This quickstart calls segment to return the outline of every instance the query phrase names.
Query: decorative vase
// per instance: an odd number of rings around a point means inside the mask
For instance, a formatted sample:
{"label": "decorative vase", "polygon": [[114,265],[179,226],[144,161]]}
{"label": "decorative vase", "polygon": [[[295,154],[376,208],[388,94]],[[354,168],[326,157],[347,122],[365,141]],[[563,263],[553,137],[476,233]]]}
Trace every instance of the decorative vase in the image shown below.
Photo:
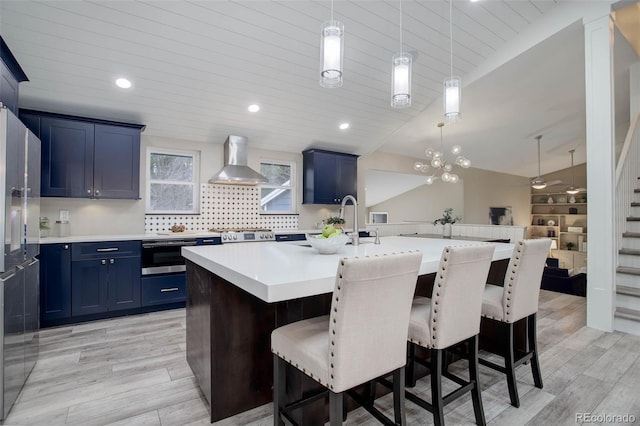
{"label": "decorative vase", "polygon": [[452,228],[452,224],[450,223],[445,223],[443,227],[443,238],[451,238]]}

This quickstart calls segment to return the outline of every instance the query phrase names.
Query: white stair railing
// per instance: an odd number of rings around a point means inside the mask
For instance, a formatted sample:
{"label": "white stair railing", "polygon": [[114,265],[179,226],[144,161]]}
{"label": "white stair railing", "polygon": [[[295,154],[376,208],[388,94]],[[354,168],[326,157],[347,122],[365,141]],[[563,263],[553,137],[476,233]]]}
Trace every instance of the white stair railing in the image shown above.
{"label": "white stair railing", "polygon": [[627,230],[627,217],[629,217],[631,212],[631,204],[634,199],[634,190],[640,187],[639,183],[640,171],[640,130],[638,127],[640,120],[640,114],[636,114],[631,122],[620,156],[616,169],[616,198],[615,203],[616,209],[615,216],[615,230],[617,242],[617,248],[615,252],[615,264],[618,265],[618,251],[622,246],[622,234]]}

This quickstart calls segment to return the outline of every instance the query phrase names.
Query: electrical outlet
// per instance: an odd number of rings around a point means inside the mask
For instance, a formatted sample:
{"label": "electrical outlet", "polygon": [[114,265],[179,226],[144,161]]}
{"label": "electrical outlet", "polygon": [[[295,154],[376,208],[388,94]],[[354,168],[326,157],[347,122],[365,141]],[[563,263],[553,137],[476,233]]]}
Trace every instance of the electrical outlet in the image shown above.
{"label": "electrical outlet", "polygon": [[69,220],[69,211],[67,210],[60,210],[60,221],[64,222],[68,222]]}

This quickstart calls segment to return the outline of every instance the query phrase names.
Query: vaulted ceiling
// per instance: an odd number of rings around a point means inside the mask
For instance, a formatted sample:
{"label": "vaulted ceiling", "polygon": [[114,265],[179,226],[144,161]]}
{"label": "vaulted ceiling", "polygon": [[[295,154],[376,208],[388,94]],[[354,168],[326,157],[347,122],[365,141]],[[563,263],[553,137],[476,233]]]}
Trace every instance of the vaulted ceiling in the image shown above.
{"label": "vaulted ceiling", "polygon": [[[252,147],[295,152],[314,146],[365,155],[378,149],[419,157],[427,145],[439,142],[442,82],[449,74],[449,2],[441,0],[402,0],[404,49],[414,55],[412,108],[395,110],[389,106],[391,58],[399,49],[399,1],[334,1],[334,15],[345,25],[344,86],[339,89],[323,89],[318,85],[320,25],[330,18],[330,1],[197,1],[57,1],[3,0],[0,4],[0,32],[31,80],[21,85],[21,107],[147,124],[145,134],[221,145],[228,134],[248,135]],[[536,175],[534,135],[542,133],[544,172],[568,167],[568,149],[576,148],[576,163],[584,161],[584,47],[581,23],[556,27],[543,23],[568,3],[551,0],[483,0],[476,2],[457,0],[453,2],[453,72],[465,78],[463,121],[444,128],[445,142],[459,143],[475,167],[527,176]],[[133,88],[126,91],[115,87],[114,80],[123,75],[133,81]],[[516,49],[515,41],[536,33],[533,38]],[[248,104],[260,104],[260,113],[247,113]],[[352,127],[340,132],[337,124],[347,121]]]}

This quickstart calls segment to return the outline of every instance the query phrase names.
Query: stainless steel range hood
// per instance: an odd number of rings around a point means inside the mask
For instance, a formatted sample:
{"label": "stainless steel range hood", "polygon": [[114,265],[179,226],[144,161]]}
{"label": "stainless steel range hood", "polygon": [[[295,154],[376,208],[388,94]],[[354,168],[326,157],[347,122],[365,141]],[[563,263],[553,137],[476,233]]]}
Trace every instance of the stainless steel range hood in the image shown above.
{"label": "stainless steel range hood", "polygon": [[224,149],[225,163],[224,167],[209,180],[209,183],[224,184],[255,185],[268,182],[266,177],[247,166],[247,160],[248,138],[243,136],[229,135],[224,144]]}

